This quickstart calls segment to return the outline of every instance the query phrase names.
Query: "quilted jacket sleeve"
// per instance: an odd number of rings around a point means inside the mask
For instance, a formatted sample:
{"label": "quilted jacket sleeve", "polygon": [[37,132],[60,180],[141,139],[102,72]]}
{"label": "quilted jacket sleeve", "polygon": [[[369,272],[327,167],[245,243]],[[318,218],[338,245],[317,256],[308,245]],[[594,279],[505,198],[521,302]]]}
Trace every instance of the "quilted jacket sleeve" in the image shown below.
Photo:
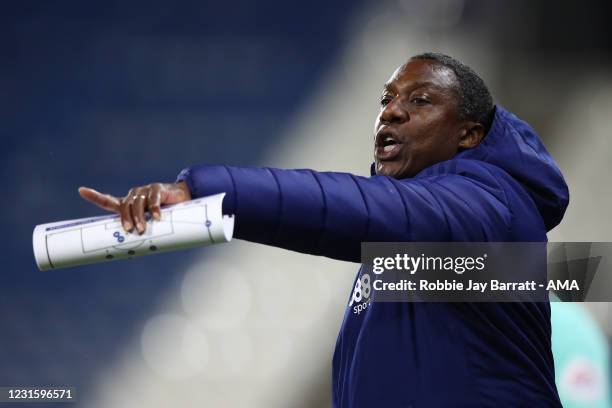
{"label": "quilted jacket sleeve", "polygon": [[505,224],[503,206],[488,197],[490,193],[466,179],[456,175],[419,179],[398,180],[381,176],[366,178],[346,173],[219,166],[198,165],[183,170],[177,178],[188,184],[194,198],[223,192],[227,193],[223,206],[224,213],[236,215],[234,236],[237,238],[310,254],[359,263],[361,242],[372,241],[415,241],[428,242],[458,240],[482,241],[493,238],[485,235],[492,223]]}

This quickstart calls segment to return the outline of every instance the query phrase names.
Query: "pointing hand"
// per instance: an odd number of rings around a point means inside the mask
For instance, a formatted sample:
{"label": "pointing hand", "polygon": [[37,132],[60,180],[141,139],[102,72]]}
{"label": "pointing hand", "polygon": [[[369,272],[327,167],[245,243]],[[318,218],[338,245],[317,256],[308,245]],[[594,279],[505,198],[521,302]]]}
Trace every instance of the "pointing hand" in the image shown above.
{"label": "pointing hand", "polygon": [[126,196],[122,197],[116,197],[109,194],[104,194],[87,187],[80,187],[78,190],[81,197],[105,210],[117,213],[121,216],[121,223],[126,232],[131,232],[135,227],[138,234],[144,234],[146,227],[145,211],[149,211],[154,220],[158,220],[161,218],[160,205],[180,203],[191,199],[191,194],[185,182],[180,182],[176,183],[154,183],[130,189]]}

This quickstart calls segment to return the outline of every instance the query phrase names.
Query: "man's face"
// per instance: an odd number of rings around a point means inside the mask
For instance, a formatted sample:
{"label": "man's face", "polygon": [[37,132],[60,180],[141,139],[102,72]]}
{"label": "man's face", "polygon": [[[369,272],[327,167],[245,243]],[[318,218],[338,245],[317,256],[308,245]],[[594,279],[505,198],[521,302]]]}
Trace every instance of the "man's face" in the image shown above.
{"label": "man's face", "polygon": [[433,60],[415,59],[398,68],[385,85],[381,99],[381,109],[375,123],[375,158],[376,174],[400,179],[413,176],[423,169],[436,163],[450,159],[457,153],[465,122],[458,117],[461,98],[457,91],[458,83],[453,71]]}

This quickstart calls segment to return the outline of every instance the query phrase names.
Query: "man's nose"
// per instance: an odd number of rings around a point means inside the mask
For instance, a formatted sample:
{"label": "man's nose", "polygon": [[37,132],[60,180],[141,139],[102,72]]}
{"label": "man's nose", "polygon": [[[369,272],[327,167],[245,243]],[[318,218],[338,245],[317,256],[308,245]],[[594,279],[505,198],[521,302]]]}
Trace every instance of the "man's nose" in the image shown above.
{"label": "man's nose", "polygon": [[402,123],[408,120],[408,114],[403,108],[399,100],[395,99],[386,104],[383,109],[380,116],[382,122],[389,123]]}

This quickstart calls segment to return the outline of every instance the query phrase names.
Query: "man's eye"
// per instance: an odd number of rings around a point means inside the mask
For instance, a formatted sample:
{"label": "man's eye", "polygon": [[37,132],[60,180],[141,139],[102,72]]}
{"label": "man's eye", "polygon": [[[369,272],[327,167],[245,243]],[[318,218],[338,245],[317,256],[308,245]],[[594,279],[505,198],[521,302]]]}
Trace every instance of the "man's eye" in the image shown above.
{"label": "man's eye", "polygon": [[419,105],[424,105],[429,103],[429,100],[423,97],[413,97],[411,100],[412,103]]}
{"label": "man's eye", "polygon": [[381,106],[385,106],[389,104],[392,98],[388,96],[383,96],[380,101]]}

